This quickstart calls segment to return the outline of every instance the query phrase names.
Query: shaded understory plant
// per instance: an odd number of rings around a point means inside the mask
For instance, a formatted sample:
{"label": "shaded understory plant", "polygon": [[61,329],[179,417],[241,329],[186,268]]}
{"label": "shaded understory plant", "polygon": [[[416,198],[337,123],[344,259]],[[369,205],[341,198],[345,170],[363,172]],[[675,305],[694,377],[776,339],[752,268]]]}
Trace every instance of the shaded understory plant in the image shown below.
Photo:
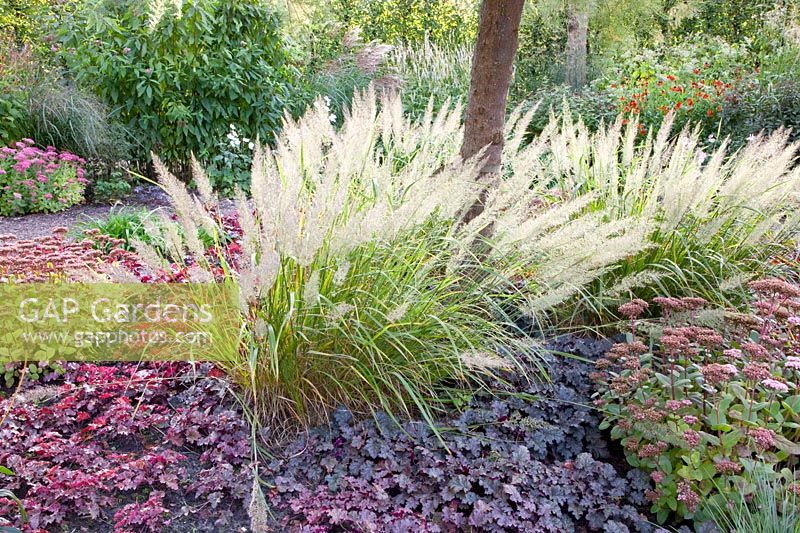
{"label": "shaded understory plant", "polygon": [[771,258],[790,245],[800,229],[800,212],[797,208],[797,192],[800,188],[800,170],[794,164],[798,145],[787,142],[787,131],[753,139],[742,149],[729,155],[724,144],[711,154],[702,151],[697,131],[684,130],[671,139],[671,114],[657,132],[648,131],[641,141],[640,128],[635,121],[624,127],[621,120],[592,134],[582,122],[574,123],[568,113],[560,120],[553,117],[547,129],[532,142],[542,146],[536,181],[550,181],[552,196],[585,199],[587,212],[599,211],[612,219],[633,219],[647,226],[644,249],[625,257],[592,282],[578,285],[555,314],[560,324],[607,324],[616,318],[615,308],[632,295],[646,299],[661,296],[699,296],[719,305],[734,305],[744,299],[743,282],[773,273]]}
{"label": "shaded understory plant", "polygon": [[[723,507],[732,493],[751,493],[753,476],[765,475],[764,468],[796,468],[800,434],[800,397],[797,384],[800,368],[798,333],[800,318],[800,287],[778,279],[765,279],[749,283],[757,298],[750,313],[716,313],[703,309],[706,303],[700,298],[657,298],[653,301],[662,309],[665,318],[652,333],[649,347],[644,332],[648,330],[636,320],[644,314],[649,304],[639,299],[625,304],[619,310],[632,321],[628,342],[615,345],[598,363],[594,377],[599,389],[597,403],[606,413],[602,427],[610,427],[612,437],[622,441],[629,463],[650,473],[655,486],[648,495],[661,522],[672,512],[681,517],[703,518],[700,502]],[[788,470],[789,482],[796,483]]]}
{"label": "shaded understory plant", "polygon": [[[291,444],[281,457],[270,462],[263,470],[265,480],[272,488],[268,496],[276,514],[275,530],[291,532],[324,531],[380,531],[475,532],[656,531],[639,511],[648,481],[641,471],[620,472],[607,462],[609,455],[596,412],[589,406],[591,365],[577,360],[546,355],[545,359],[553,383],[537,384],[511,376],[494,394],[475,394],[464,411],[438,421],[446,448],[424,422],[407,422],[399,429],[387,417],[359,422],[346,409],[336,410],[331,427],[317,428]],[[550,344],[548,348],[593,358],[611,343],[567,338]]]}
{"label": "shaded understory plant", "polygon": [[[238,283],[245,324],[242,353],[218,355],[223,367],[246,392],[261,419],[270,420],[274,430],[289,421],[317,422],[340,403],[361,414],[379,408],[395,416],[419,412],[430,422],[435,411],[451,400],[448,390],[482,382],[480,378],[499,368],[514,367],[515,331],[510,315],[528,306],[527,299],[547,299],[548,276],[555,276],[572,257],[580,264],[568,263],[585,281],[639,247],[643,237],[638,225],[622,218],[606,225],[598,214],[576,215],[585,201],[563,202],[553,209],[540,201],[540,188],[529,184],[535,153],[521,146],[525,127],[510,128],[507,149],[516,176],[491,189],[484,213],[467,224],[459,222],[485,186],[477,180],[477,162],[462,162],[457,154],[461,141],[460,109],[446,106],[435,114],[430,106],[419,123],[403,117],[401,100],[395,95],[379,100],[371,90],[357,96],[340,128],[333,128],[324,100],[319,100],[300,121],[287,120],[273,150],[255,150],[250,203],[240,194],[237,200],[238,220],[242,233],[233,251],[222,242],[209,253],[204,252],[199,234],[221,235],[215,200],[203,171],[194,167],[200,196],[195,198],[159,164],[162,184],[173,200],[178,223],[166,222],[167,245],[199,278],[201,272]],[[137,252],[155,272],[165,267],[155,250],[144,243],[136,243]],[[521,289],[521,278],[533,264],[539,272]],[[590,258],[579,262],[572,245]],[[483,237],[489,227],[496,228],[491,240]]]}

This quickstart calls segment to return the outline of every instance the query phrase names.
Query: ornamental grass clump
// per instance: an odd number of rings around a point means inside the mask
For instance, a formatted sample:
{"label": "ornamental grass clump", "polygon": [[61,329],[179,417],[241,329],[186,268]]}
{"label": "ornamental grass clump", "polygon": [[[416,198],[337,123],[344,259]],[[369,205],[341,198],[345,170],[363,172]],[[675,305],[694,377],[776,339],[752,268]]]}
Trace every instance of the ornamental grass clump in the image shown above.
{"label": "ornamental grass clump", "polygon": [[[623,305],[619,311],[631,320],[628,342],[617,344],[597,363],[597,370],[592,376],[599,389],[596,403],[606,414],[601,428],[611,427],[611,437],[621,440],[629,463],[650,473],[655,487],[647,494],[661,523],[671,514],[704,519],[701,503],[723,507],[733,493],[749,494],[754,488],[751,480],[776,466],[794,483],[790,469],[796,469],[800,452],[800,395],[798,385],[800,375],[800,286],[772,278],[750,282],[749,287],[757,297],[748,313],[712,312],[701,298],[660,297],[652,301],[663,311],[664,319],[656,327],[640,320],[650,305],[639,299]],[[653,335],[647,343],[647,330]]]}
{"label": "ornamental grass clump", "polygon": [[[468,93],[472,58],[472,48],[464,44],[455,44],[448,46],[440,46],[426,39],[420,44],[407,44],[394,48],[388,56],[388,68],[392,76],[396,78],[401,90],[405,109],[413,117],[418,117],[423,114],[431,98],[437,107],[445,102],[464,99]],[[388,77],[383,81],[389,81]]]}
{"label": "ornamental grass clump", "polygon": [[[534,154],[520,147],[524,129],[510,129],[506,151],[519,174],[491,191],[484,214],[465,225],[460,222],[486,185],[478,182],[477,162],[461,162],[458,153],[462,135],[460,109],[447,106],[435,114],[430,106],[418,123],[403,117],[401,100],[395,95],[378,100],[372,90],[357,95],[340,129],[331,124],[325,102],[321,99],[297,122],[287,118],[274,149],[256,149],[252,174],[252,201],[240,194],[236,200],[241,236],[231,245],[220,242],[205,254],[199,234],[221,235],[214,195],[201,169],[194,167],[200,195],[196,198],[158,163],[161,182],[172,198],[179,220],[164,222],[169,248],[191,266],[192,278],[211,277],[239,284],[243,320],[241,352],[219,354],[220,364],[243,389],[255,416],[276,431],[298,423],[306,425],[324,420],[331,409],[341,404],[360,414],[383,410],[398,418],[417,412],[431,424],[438,409],[455,399],[449,392],[467,385],[479,386],[484,375],[518,366],[513,314],[527,310],[531,299],[547,298],[548,282],[575,255],[570,246],[580,243],[589,260],[574,270],[585,277],[604,268],[606,258],[617,261],[641,240],[633,224],[617,221],[606,225],[596,213],[578,215],[582,199],[552,208],[539,200],[539,189],[527,185]],[[152,248],[136,242],[136,250],[154,271],[165,267]],[[534,265],[539,273],[522,282]],[[485,237],[488,227],[495,228],[491,240]]]}
{"label": "ornamental grass clump", "polygon": [[613,220],[630,218],[647,225],[647,246],[640,252],[625,258],[563,305],[557,314],[563,324],[607,323],[620,317],[614,311],[621,302],[633,296],[649,299],[659,296],[699,296],[720,305],[733,305],[744,300],[746,281],[771,274],[771,259],[797,238],[800,222],[798,203],[800,188],[800,169],[795,164],[798,144],[788,142],[788,131],[757,137],[736,153],[726,152],[727,142],[711,154],[702,151],[697,131],[684,130],[671,137],[672,115],[668,115],[658,133],[648,132],[641,143],[639,126],[635,121],[623,127],[621,120],[592,134],[581,122],[574,123],[568,114],[561,120],[553,118],[543,134],[532,142],[542,145],[542,160],[536,181],[551,181],[553,195],[586,200],[588,211],[600,210]]}
{"label": "ornamental grass clump", "polygon": [[709,502],[708,511],[719,531],[735,531],[739,532],[756,531],[763,533],[798,533],[800,529],[800,503],[797,498],[800,494],[800,486],[796,483],[791,484],[781,479],[765,474],[757,474],[754,479],[754,490],[751,494],[732,493],[723,506],[718,502]]}

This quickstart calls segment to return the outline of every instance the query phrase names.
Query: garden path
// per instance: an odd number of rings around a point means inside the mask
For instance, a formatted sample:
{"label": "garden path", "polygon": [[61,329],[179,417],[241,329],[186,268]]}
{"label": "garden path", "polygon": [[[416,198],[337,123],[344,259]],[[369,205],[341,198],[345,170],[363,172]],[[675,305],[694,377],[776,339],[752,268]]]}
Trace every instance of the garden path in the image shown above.
{"label": "garden path", "polygon": [[137,208],[152,209],[169,206],[169,201],[165,193],[155,185],[141,185],[134,187],[132,194],[116,204],[86,204],[78,205],[58,213],[39,213],[14,217],[0,217],[0,234],[12,234],[21,239],[30,239],[51,234],[53,229],[57,227],[65,227],[70,228],[80,221],[95,219],[104,219],[112,209],[129,208]]}

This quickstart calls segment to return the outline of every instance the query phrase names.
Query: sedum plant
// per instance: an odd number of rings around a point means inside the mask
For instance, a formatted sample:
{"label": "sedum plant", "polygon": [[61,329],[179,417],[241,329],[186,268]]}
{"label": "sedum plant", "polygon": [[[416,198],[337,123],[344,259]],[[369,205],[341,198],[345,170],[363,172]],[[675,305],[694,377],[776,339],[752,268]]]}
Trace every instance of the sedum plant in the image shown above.
{"label": "sedum plant", "polygon": [[[317,422],[340,403],[359,414],[383,410],[398,418],[418,411],[430,424],[439,408],[454,399],[451,390],[482,382],[482,377],[500,368],[517,367],[514,315],[537,299],[548,299],[549,280],[569,265],[583,281],[637,248],[643,234],[630,221],[603,222],[598,213],[577,214],[585,199],[564,202],[554,209],[539,200],[540,190],[527,184],[536,148],[520,148],[525,126],[509,129],[508,153],[518,174],[491,190],[484,213],[467,224],[460,222],[486,185],[478,180],[476,162],[461,162],[458,155],[462,132],[459,109],[446,106],[435,114],[430,106],[418,123],[404,117],[398,96],[379,98],[370,90],[356,96],[339,130],[332,125],[323,99],[318,101],[299,121],[287,119],[273,149],[255,150],[250,201],[239,193],[236,203],[242,235],[231,247],[220,242],[211,253],[204,254],[199,234],[222,235],[214,196],[204,173],[195,164],[196,198],[159,163],[160,181],[173,200],[179,220],[165,222],[169,248],[185,258],[195,279],[214,277],[239,284],[243,320],[241,352],[219,354],[220,364],[246,392],[255,415],[274,429]],[[136,243],[139,254],[154,271],[164,267],[154,250],[143,243]],[[583,248],[585,263],[570,248],[577,242]],[[522,280],[533,268],[536,272],[526,284]]]}
{"label": "sedum plant", "polygon": [[83,159],[69,152],[59,152],[50,145],[46,150],[38,149],[32,139],[23,139],[12,146],[0,148],[0,216],[10,216],[41,212],[58,212],[82,202],[85,185],[88,181],[84,176]]}
{"label": "sedum plant", "polygon": [[732,154],[726,151],[727,142],[711,154],[702,151],[697,131],[684,130],[673,136],[671,130],[673,117],[668,115],[658,133],[648,132],[641,142],[639,125],[632,121],[626,128],[620,120],[593,133],[567,113],[561,121],[553,117],[541,136],[533,140],[541,154],[534,180],[552,183],[550,194],[561,198],[584,199],[587,212],[601,212],[612,220],[634,219],[648,226],[645,248],[619,262],[592,283],[576,288],[576,294],[556,313],[562,323],[607,322],[616,318],[614,309],[632,295],[647,299],[659,296],[700,296],[712,302],[728,306],[742,300],[742,283],[770,273],[771,258],[796,239],[800,225],[798,194],[800,190],[800,170],[794,164],[798,145],[789,142],[786,130],[753,139],[747,146]]}
{"label": "sedum plant", "polygon": [[621,305],[620,312],[631,319],[628,342],[617,344],[597,363],[597,371],[592,376],[598,386],[597,405],[603,408],[605,419],[600,428],[611,428],[611,436],[623,444],[629,464],[650,473],[655,487],[647,494],[661,523],[672,511],[680,517],[702,518],[700,503],[714,500],[714,505],[725,506],[725,499],[738,492],[749,493],[763,466],[796,467],[800,448],[800,395],[797,388],[800,375],[800,286],[773,277],[749,283],[757,298],[749,314],[729,312],[723,315],[704,310],[705,302],[698,298],[655,298],[666,318],[654,329],[648,346],[644,325],[639,320],[649,305],[641,299]]}

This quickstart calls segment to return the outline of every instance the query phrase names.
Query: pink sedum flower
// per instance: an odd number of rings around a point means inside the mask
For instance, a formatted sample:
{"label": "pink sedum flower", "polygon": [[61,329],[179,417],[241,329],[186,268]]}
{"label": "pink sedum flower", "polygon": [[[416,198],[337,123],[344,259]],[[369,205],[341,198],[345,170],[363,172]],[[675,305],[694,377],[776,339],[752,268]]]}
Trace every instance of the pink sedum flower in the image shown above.
{"label": "pink sedum flower", "polygon": [[761,381],[761,383],[764,387],[768,389],[777,392],[786,393],[790,390],[787,384],[781,381],[777,380],[773,378],[768,378]]}

